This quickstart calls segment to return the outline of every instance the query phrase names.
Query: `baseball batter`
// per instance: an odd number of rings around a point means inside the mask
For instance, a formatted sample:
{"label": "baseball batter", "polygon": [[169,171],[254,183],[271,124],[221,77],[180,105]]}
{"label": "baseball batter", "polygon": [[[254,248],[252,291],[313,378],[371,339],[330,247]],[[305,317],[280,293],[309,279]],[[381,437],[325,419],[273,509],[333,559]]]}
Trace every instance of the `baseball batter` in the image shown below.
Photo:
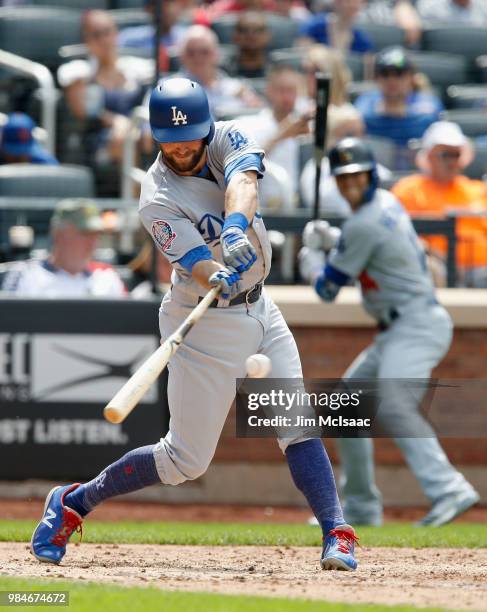
{"label": "baseball batter", "polygon": [[[339,190],[353,210],[353,215],[343,224],[341,234],[322,220],[310,222],[305,228],[300,261],[302,274],[314,283],[317,292],[324,301],[333,301],[342,286],[357,278],[360,282],[364,307],[377,321],[380,330],[373,343],[358,356],[343,377],[347,379],[379,379],[381,387],[381,413],[404,437],[394,438],[423,491],[432,503],[432,510],[422,519],[421,524],[435,526],[448,522],[480,500],[477,492],[449,462],[433,431],[416,409],[423,392],[414,397],[398,397],[397,384],[394,393],[388,393],[387,379],[429,379],[432,369],[438,364],[449,348],[452,335],[452,323],[445,309],[437,302],[422,246],[406,213],[393,194],[378,188],[376,163],[371,152],[365,144],[356,138],[346,138],[338,143],[329,153],[330,166]],[[338,439],[338,443],[344,477],[343,487],[345,518],[356,523],[379,525],[382,520],[382,500],[374,481],[373,446],[371,439]],[[332,249],[324,266],[324,251]]]}
{"label": "baseball batter", "polygon": [[[168,434],[156,444],[133,450],[107,468],[91,482],[57,487],[48,494],[43,518],[33,534],[31,550],[40,561],[59,563],[64,555],[69,538],[90,511],[105,499],[158,483],[176,485],[204,474],[211,460],[228,413],[235,396],[236,378],[245,378],[245,361],[250,354],[260,353],[270,358],[274,377],[290,380],[290,384],[302,388],[300,359],[295,342],[280,312],[262,288],[269,270],[271,250],[263,221],[259,213],[257,179],[264,173],[263,152],[232,122],[213,123],[204,90],[196,83],[184,78],[165,79],[153,90],[150,101],[150,120],[153,137],[159,144],[160,152],[143,183],[140,201],[140,217],[161,252],[173,265],[172,290],[164,297],[160,312],[160,330],[163,338],[175,330],[212,286],[221,287],[221,293],[169,362],[168,396],[170,409],[170,421]],[[324,541],[321,563],[323,569],[354,570],[357,565],[354,556],[355,532],[344,521],[329,460],[321,440],[282,438],[278,443],[285,454],[296,486],[303,492],[322,527]]]}

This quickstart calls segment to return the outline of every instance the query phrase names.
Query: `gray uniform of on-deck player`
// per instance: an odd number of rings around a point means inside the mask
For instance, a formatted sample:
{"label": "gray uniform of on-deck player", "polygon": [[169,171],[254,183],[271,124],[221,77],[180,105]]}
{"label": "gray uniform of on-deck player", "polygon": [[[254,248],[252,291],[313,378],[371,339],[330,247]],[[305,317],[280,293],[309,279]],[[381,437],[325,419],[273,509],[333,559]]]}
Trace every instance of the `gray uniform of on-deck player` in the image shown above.
{"label": "gray uniform of on-deck player", "polygon": [[[157,469],[162,483],[176,485],[186,480],[196,478],[205,472],[214,454],[221,431],[235,395],[236,379],[246,377],[245,360],[249,355],[259,352],[268,356],[272,362],[272,376],[280,378],[302,378],[302,372],[298,351],[294,340],[279,310],[265,292],[256,303],[225,307],[228,303],[221,299],[218,307],[209,309],[200,322],[196,324],[169,363],[168,397],[170,412],[169,433],[156,445],[155,456]],[[161,251],[173,265],[172,289],[163,299],[160,312],[160,329],[162,338],[167,337],[187,316],[207,290],[193,280],[190,273],[177,262],[195,247],[207,245],[216,261],[223,263],[219,238],[223,227],[225,190],[224,170],[227,165],[250,153],[263,154],[263,150],[247,139],[233,122],[217,122],[215,126],[215,134],[207,148],[207,165],[214,179],[178,175],[164,165],[160,153],[143,181],[139,210],[142,221]],[[258,212],[246,232],[257,252],[257,259],[250,269],[242,274],[241,289],[245,290],[264,280],[269,273],[271,250],[263,220]],[[290,440],[279,442],[283,451]]]}
{"label": "gray uniform of on-deck player", "polygon": [[[394,195],[378,188],[371,202],[363,205],[344,223],[337,247],[329,254],[328,263],[335,269],[351,278],[360,279],[364,308],[379,322],[389,327],[376,336],[373,343],[360,354],[345,373],[344,378],[383,379],[399,378],[428,379],[432,371],[448,350],[452,336],[452,323],[446,311],[435,299],[432,281],[426,266],[425,254],[408,216]],[[381,498],[374,481],[372,440],[368,439],[339,439],[339,448],[344,474],[344,511],[348,522],[379,522],[382,511]],[[434,502],[447,494],[471,487],[460,473],[452,467],[432,431],[429,438],[404,437],[395,439],[424,492]],[[404,398],[391,397],[381,401],[381,411],[391,418],[401,431],[428,431],[428,426],[415,410]]]}

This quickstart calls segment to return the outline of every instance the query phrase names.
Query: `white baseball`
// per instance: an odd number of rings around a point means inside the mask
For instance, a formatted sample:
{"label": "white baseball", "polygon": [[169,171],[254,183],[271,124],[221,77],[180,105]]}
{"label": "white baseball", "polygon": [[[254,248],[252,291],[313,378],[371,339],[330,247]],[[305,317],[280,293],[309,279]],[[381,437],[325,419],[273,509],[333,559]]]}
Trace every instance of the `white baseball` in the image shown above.
{"label": "white baseball", "polygon": [[270,359],[266,356],[262,354],[255,354],[248,357],[246,361],[246,367],[247,375],[252,378],[263,378],[267,376],[270,372],[272,368],[272,363]]}

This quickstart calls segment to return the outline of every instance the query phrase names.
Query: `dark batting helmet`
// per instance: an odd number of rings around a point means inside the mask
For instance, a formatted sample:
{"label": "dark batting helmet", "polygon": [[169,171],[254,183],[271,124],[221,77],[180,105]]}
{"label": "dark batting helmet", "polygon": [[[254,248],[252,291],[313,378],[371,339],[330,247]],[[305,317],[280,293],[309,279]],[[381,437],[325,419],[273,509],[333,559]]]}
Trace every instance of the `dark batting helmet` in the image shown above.
{"label": "dark batting helmet", "polygon": [[207,138],[211,141],[214,131],[214,123],[209,108],[208,100],[204,89],[197,83],[186,78],[170,78],[161,80],[153,90],[150,99],[149,106],[150,124],[153,137],[157,142],[181,142],[197,140]]}
{"label": "dark batting helmet", "polygon": [[379,183],[375,158],[371,150],[367,144],[358,138],[352,137],[348,137],[339,141],[329,152],[330,173],[334,176],[363,172],[370,172],[370,186],[365,195],[365,201],[369,201],[373,196],[377,188]]}

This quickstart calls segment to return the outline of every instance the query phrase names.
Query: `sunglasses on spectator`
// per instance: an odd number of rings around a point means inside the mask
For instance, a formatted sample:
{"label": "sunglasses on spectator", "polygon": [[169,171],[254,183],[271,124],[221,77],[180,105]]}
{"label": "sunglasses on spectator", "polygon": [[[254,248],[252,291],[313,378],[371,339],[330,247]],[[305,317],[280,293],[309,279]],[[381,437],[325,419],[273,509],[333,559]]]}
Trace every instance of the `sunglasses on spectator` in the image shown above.
{"label": "sunglasses on spectator", "polygon": [[409,72],[409,70],[401,69],[392,68],[388,69],[383,69],[378,71],[378,76],[384,78],[396,77],[400,77]]}
{"label": "sunglasses on spectator", "polygon": [[457,160],[461,157],[461,152],[457,151],[441,151],[436,154],[438,158],[444,161],[449,160]]}
{"label": "sunglasses on spectator", "polygon": [[186,50],[186,55],[191,57],[202,56],[208,56],[211,54],[212,50],[209,48],[191,48]]}
{"label": "sunglasses on spectator", "polygon": [[94,39],[96,40],[112,34],[116,31],[113,27],[104,27],[106,28],[101,28],[90,32],[86,32],[85,37],[88,39]]}
{"label": "sunglasses on spectator", "polygon": [[236,30],[238,33],[247,34],[254,34],[263,33],[267,31],[267,30],[266,26],[237,26]]}

